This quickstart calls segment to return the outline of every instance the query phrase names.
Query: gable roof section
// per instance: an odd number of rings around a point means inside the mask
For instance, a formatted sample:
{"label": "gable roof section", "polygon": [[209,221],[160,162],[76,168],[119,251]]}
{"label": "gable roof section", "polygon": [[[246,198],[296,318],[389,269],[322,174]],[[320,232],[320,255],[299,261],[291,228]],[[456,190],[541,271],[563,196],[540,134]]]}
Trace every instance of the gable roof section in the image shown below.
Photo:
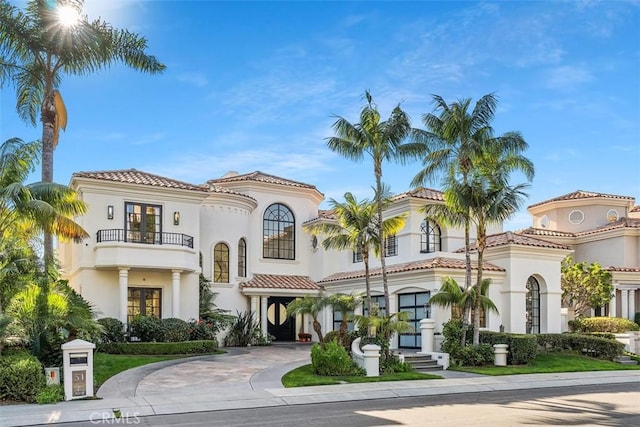
{"label": "gable roof section", "polygon": [[[488,248],[509,245],[514,245],[545,248],[570,250],[570,246],[559,244],[536,238],[507,231],[506,232],[487,236],[486,248]],[[460,253],[464,252],[464,247],[455,251],[456,253]],[[472,250],[476,250],[475,243],[471,247]]]}
{"label": "gable roof section", "polygon": [[638,206],[634,206],[629,212],[635,213],[636,212],[640,212],[640,205],[636,205]]}
{"label": "gable roof section", "polygon": [[72,177],[93,179],[105,181],[144,185],[166,188],[180,189],[207,192],[207,187],[188,183],[157,175],[134,169],[128,169],[124,170],[99,171],[91,172],[75,172]]}
{"label": "gable roof section", "polygon": [[563,231],[546,229],[540,228],[530,227],[525,229],[517,231],[516,234],[525,235],[543,236],[556,237],[575,237],[575,233]]}
{"label": "gable roof section", "polygon": [[406,198],[418,198],[428,200],[440,201],[444,201],[443,193],[440,191],[428,188],[422,187],[417,188],[407,192],[401,193],[392,197],[392,201],[397,201]]}
{"label": "gable roof section", "polygon": [[635,200],[633,197],[618,195],[585,191],[583,190],[577,190],[577,191],[563,195],[544,201],[534,204],[530,205],[527,209],[538,206],[557,201],[565,201],[582,199],[597,198],[621,199],[624,200]]}
{"label": "gable roof section", "polygon": [[264,173],[260,171],[256,171],[250,173],[238,175],[233,175],[215,179],[208,180],[206,184],[221,184],[225,183],[249,181],[268,183],[293,187],[313,189],[317,191],[317,188],[313,185],[287,179]]}
{"label": "gable roof section", "polygon": [[320,290],[321,288],[318,284],[312,281],[309,277],[305,276],[272,275],[269,274],[254,274],[253,279],[240,283],[240,288],[253,288],[276,289],[316,290]]}
{"label": "gable roof section", "polygon": [[581,236],[600,233],[603,232],[616,229],[631,228],[640,228],[640,218],[631,218],[623,217],[615,221],[596,228],[577,233],[576,232],[576,236]]}
{"label": "gable roof section", "polygon": [[623,272],[640,273],[640,267],[617,267],[611,266],[605,269],[606,270],[610,272]]}
{"label": "gable roof section", "polygon": [[[442,268],[443,269],[457,269],[464,270],[466,265],[464,260],[442,257],[438,257],[429,259],[387,266],[387,274],[395,274],[404,272]],[[365,269],[356,271],[337,273],[326,277],[317,283],[337,282],[342,280],[365,277]],[[488,262],[484,262],[483,270],[488,271],[496,271],[501,272],[506,270]],[[370,269],[370,277],[381,276],[383,272],[381,268]],[[476,262],[472,262],[472,269],[477,270],[478,267]]]}

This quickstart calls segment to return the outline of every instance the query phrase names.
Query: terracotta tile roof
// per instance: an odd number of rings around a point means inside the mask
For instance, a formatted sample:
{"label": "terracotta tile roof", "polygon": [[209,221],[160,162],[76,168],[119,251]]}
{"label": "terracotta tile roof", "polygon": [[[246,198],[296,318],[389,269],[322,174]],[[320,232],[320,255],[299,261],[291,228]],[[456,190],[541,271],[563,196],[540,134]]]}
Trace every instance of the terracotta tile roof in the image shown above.
{"label": "terracotta tile roof", "polygon": [[606,231],[623,228],[640,228],[640,218],[632,218],[622,217],[616,221],[609,223],[597,228],[577,233],[576,232],[576,236],[580,236],[594,234]]}
{"label": "terracotta tile roof", "polygon": [[418,198],[429,200],[442,201],[444,200],[442,192],[437,190],[432,189],[423,187],[419,187],[407,192],[401,193],[392,197],[392,200],[395,201],[405,198],[413,197]]}
{"label": "terracotta tile roof", "polygon": [[256,171],[251,173],[236,175],[230,175],[220,178],[208,180],[206,184],[217,184],[233,182],[252,181],[276,184],[301,188],[318,189],[313,185],[307,184],[300,182],[287,179],[264,173],[260,171]]}
{"label": "terracotta tile roof", "polygon": [[255,274],[251,280],[240,283],[240,288],[256,288],[279,289],[312,290],[319,290],[322,288],[306,276],[271,275],[267,274]]}
{"label": "terracotta tile roof", "polygon": [[560,237],[575,237],[575,233],[539,228],[530,227],[525,229],[517,231],[516,234],[529,235],[541,236]]}
{"label": "terracotta tile roof", "polygon": [[[440,257],[387,266],[387,274],[395,274],[403,272],[441,268],[446,269],[459,269],[464,270],[466,267],[465,261],[459,259]],[[317,283],[324,283],[356,278],[365,277],[365,269],[356,271],[337,273],[326,277]],[[484,271],[505,271],[504,269],[493,264],[484,262]],[[382,274],[381,268],[370,269],[370,277],[381,276]],[[472,261],[472,269],[477,270],[477,263]]]}
{"label": "terracotta tile roof", "polygon": [[310,223],[315,221],[324,219],[327,220],[336,220],[337,218],[334,211],[332,210],[318,210],[318,216],[310,220],[305,221],[304,224]]}
{"label": "terracotta tile roof", "polygon": [[608,271],[613,272],[633,272],[640,273],[640,267],[615,267],[611,266],[605,269]]}
{"label": "terracotta tile roof", "polygon": [[575,200],[579,199],[598,198],[621,199],[632,200],[636,200],[632,197],[626,196],[601,193],[579,190],[577,191],[560,196],[528,206],[528,209],[537,206],[556,201]]}
{"label": "terracotta tile roof", "polygon": [[[512,244],[516,245],[547,248],[560,249],[572,249],[568,246],[559,244],[515,233],[510,231],[506,232],[487,236],[486,248],[488,248]],[[460,253],[464,252],[464,247],[455,251],[456,253]],[[475,244],[471,245],[471,249],[475,251]]]}
{"label": "terracotta tile roof", "polygon": [[196,185],[149,173],[132,169],[124,170],[101,171],[89,172],[76,172],[71,177],[86,178],[107,181],[145,185],[167,188],[171,188],[200,191],[207,192],[207,187]]}
{"label": "terracotta tile roof", "polygon": [[634,206],[630,211],[631,212],[640,212],[640,205],[636,205],[638,206]]}
{"label": "terracotta tile roof", "polygon": [[257,202],[258,201],[254,198],[245,194],[230,190],[226,188],[222,187],[212,184],[206,184],[205,187],[209,189],[207,190],[210,192],[217,193],[234,195],[243,197]]}

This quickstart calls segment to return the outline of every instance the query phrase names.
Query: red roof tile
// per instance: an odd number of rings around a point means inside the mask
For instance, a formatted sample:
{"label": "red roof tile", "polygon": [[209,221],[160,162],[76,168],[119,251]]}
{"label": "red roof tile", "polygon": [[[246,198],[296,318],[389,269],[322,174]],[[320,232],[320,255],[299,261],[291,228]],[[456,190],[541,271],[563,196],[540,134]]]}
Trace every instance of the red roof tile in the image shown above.
{"label": "red roof tile", "polygon": [[[403,272],[431,269],[457,269],[464,270],[466,267],[465,261],[459,259],[439,257],[429,259],[387,266],[387,273],[391,275]],[[326,277],[317,283],[322,283],[333,282],[361,277],[365,277],[365,270],[357,270],[357,271],[337,273]],[[482,270],[489,271],[505,271],[504,269],[493,264],[485,262]],[[381,268],[370,269],[370,277],[381,276],[382,273]],[[472,261],[472,269],[477,270],[477,263]]]}
{"label": "red roof tile", "polygon": [[[559,244],[515,233],[509,231],[507,232],[487,236],[487,240],[486,247],[488,248],[512,244],[516,245],[547,248],[560,249],[572,249],[568,246]],[[454,251],[458,253],[464,252],[464,248]],[[475,251],[475,244],[473,244],[471,248]]]}
{"label": "red roof tile", "polygon": [[254,171],[256,172],[238,175],[231,175],[207,181],[207,184],[220,184],[232,182],[252,181],[276,184],[301,188],[317,189],[315,186],[308,184],[279,177],[261,172],[262,171]]}
{"label": "red roof tile", "polygon": [[271,275],[267,274],[255,274],[251,280],[240,283],[240,288],[257,288],[280,289],[313,290],[319,290],[322,288],[306,276]]}
{"label": "red roof tile", "polygon": [[440,201],[444,201],[443,193],[440,191],[428,188],[422,187],[417,188],[407,192],[401,193],[392,197],[392,201],[396,201],[404,198],[408,198],[412,197],[430,200]]}
{"label": "red roof tile", "polygon": [[207,188],[203,186],[195,185],[165,177],[133,169],[125,170],[100,171],[90,172],[76,172],[71,177],[86,178],[108,181],[144,185],[167,188],[171,188],[200,191],[206,192]]}
{"label": "red roof tile", "polygon": [[529,228],[517,231],[516,234],[529,235],[543,236],[562,237],[575,237],[575,233],[568,232],[555,230],[546,229],[530,227]]}
{"label": "red roof tile", "polygon": [[640,218],[628,218],[624,217],[613,222],[609,223],[597,228],[588,230],[582,232],[576,233],[576,236],[588,235],[616,229],[625,228],[640,228]]}
{"label": "red roof tile", "polygon": [[598,198],[621,199],[631,200],[635,200],[633,197],[601,193],[579,190],[577,191],[560,196],[528,206],[528,209],[537,206],[549,203],[556,201],[575,200],[579,199]]}
{"label": "red roof tile", "polygon": [[640,212],[640,205],[636,205],[638,206],[634,206],[630,211],[631,212]]}
{"label": "red roof tile", "polygon": [[615,267],[611,266],[605,269],[608,271],[613,272],[635,272],[640,273],[640,267]]}

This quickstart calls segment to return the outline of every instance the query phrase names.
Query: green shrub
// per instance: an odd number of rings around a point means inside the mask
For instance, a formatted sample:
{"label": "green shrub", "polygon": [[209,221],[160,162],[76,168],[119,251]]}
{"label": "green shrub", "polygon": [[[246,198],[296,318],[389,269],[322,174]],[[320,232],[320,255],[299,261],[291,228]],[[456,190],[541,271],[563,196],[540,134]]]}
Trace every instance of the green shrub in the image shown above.
{"label": "green shrub", "polygon": [[537,335],[525,335],[506,333],[500,333],[488,331],[481,331],[480,336],[480,342],[491,345],[500,344],[508,344],[507,364],[512,365],[516,365],[527,364],[534,360],[537,353],[538,343]]}
{"label": "green shrub", "polygon": [[125,331],[124,324],[119,319],[113,318],[102,318],[97,321],[103,328],[103,329],[100,335],[100,341],[105,343],[114,342],[125,342]]}
{"label": "green shrub", "polygon": [[163,337],[163,341],[168,342],[177,342],[188,341],[190,338],[190,328],[189,324],[185,321],[181,319],[175,318],[166,318],[162,320],[162,326],[164,334]]}
{"label": "green shrub", "polygon": [[567,334],[540,334],[537,336],[538,344],[544,351],[559,351],[570,350],[609,360],[622,354],[624,350],[624,344],[613,339],[589,334],[584,334],[571,333]]}
{"label": "green shrub", "polygon": [[216,329],[211,321],[199,320],[191,320],[189,323],[189,340],[216,340]]}
{"label": "green shrub", "polygon": [[481,366],[494,363],[494,348],[489,344],[480,344],[478,345],[467,345],[459,349],[457,353],[453,355],[456,362],[463,366]]}
{"label": "green shrub", "polygon": [[355,375],[362,374],[362,370],[356,366],[344,348],[335,341],[331,341],[321,345],[316,343],[312,346],[311,355],[312,365],[315,373],[319,375],[332,376]]}
{"label": "green shrub", "polygon": [[42,366],[36,357],[24,352],[0,358],[0,399],[30,402],[34,402],[38,394],[45,386],[46,380]]}
{"label": "green shrub", "polygon": [[64,393],[63,386],[59,384],[60,385],[49,385],[44,388],[37,394],[36,399],[37,404],[48,404],[53,403],[60,402],[64,400]]}
{"label": "green shrub", "polygon": [[636,312],[634,316],[634,322],[638,325],[640,325],[640,312]]}
{"label": "green shrub", "polygon": [[153,316],[145,316],[137,315],[130,323],[130,335],[139,339],[143,342],[159,342],[164,341],[164,332],[162,320]]}
{"label": "green shrub", "polygon": [[596,332],[621,333],[640,330],[640,326],[636,323],[628,319],[611,317],[589,317],[576,319],[572,322],[575,332],[581,332],[585,333]]}
{"label": "green shrub", "polygon": [[333,341],[340,342],[340,333],[341,332],[333,330],[335,331],[331,331],[326,334],[325,334],[323,338],[325,343]]}
{"label": "green shrub", "polygon": [[217,341],[186,341],[184,342],[151,342],[147,343],[141,342],[119,343],[110,343],[98,344],[97,351],[110,354],[146,355],[198,354],[215,352],[217,348]]}

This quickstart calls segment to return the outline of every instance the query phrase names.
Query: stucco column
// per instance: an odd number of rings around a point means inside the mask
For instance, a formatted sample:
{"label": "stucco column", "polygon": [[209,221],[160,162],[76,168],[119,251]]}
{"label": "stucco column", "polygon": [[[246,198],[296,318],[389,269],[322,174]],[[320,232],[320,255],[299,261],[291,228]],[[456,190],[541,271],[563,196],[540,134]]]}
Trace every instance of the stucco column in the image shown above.
{"label": "stucco column", "polygon": [[172,317],[176,318],[180,318],[180,281],[181,283],[180,276],[182,270],[172,270]]}
{"label": "stucco column", "polygon": [[256,320],[259,319],[259,297],[257,296],[251,296],[251,304],[250,308],[251,312]]}
{"label": "stucco column", "polygon": [[621,317],[624,318],[628,319],[629,317],[629,310],[628,312],[629,304],[629,300],[628,298],[629,294],[628,289],[620,289],[621,293]]}
{"label": "stucco column", "polygon": [[635,289],[630,289],[629,292],[629,318],[630,320],[634,320],[636,310],[635,305]]}
{"label": "stucco column", "polygon": [[268,297],[266,296],[262,296],[261,299],[260,322],[262,335],[266,337],[268,333],[267,324],[267,315],[268,301]]}
{"label": "stucco column", "polygon": [[612,317],[617,317],[616,308],[616,294],[617,288],[616,290],[615,286],[612,295],[612,297],[609,303],[609,316]]}
{"label": "stucco column", "polygon": [[128,268],[120,268],[119,271],[119,320],[125,324],[128,323],[127,315],[128,311]]}
{"label": "stucco column", "polygon": [[421,353],[429,353],[433,352],[434,342],[434,338],[435,320],[426,318],[421,320],[420,319],[421,343]]}

